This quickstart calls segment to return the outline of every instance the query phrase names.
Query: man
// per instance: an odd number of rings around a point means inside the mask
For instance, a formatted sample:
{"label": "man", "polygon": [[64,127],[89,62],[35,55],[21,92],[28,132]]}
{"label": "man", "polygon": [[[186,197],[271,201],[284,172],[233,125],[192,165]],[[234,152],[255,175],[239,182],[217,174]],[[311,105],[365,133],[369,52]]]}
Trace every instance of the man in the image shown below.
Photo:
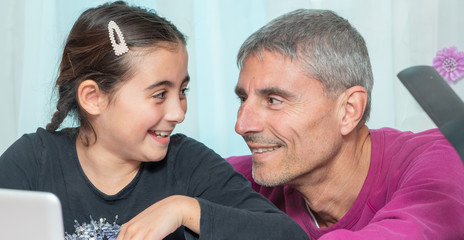
{"label": "man", "polygon": [[238,62],[241,69],[235,92],[241,100],[235,131],[245,139],[253,155],[228,158],[236,169],[251,181],[254,189],[267,197],[300,224],[312,239],[464,239],[464,167],[455,150],[437,129],[417,133],[403,132],[389,128],[373,130],[364,125],[369,116],[373,78],[366,44],[358,32],[344,19],[330,11],[322,10],[296,10],[275,19],[253,34],[244,42],[238,54]]}

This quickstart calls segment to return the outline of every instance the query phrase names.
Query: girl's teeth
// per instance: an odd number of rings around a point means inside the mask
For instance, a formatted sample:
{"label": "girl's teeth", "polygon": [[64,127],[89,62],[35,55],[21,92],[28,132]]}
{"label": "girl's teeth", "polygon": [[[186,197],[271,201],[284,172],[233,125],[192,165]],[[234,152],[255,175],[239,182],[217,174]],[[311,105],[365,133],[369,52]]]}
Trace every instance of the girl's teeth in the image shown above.
{"label": "girl's teeth", "polygon": [[169,136],[169,133],[167,132],[163,132],[155,131],[155,134],[159,137],[165,137]]}

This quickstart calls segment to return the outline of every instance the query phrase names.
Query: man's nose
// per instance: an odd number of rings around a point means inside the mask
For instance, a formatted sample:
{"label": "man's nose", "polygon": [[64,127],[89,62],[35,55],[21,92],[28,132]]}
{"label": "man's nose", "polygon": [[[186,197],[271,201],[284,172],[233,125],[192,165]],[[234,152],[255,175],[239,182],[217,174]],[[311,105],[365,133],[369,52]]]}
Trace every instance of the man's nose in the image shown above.
{"label": "man's nose", "polygon": [[248,134],[246,133],[261,132],[262,130],[262,126],[263,120],[260,115],[259,107],[256,103],[250,102],[252,101],[248,100],[243,102],[240,107],[237,114],[237,119],[235,127],[235,131],[242,136]]}

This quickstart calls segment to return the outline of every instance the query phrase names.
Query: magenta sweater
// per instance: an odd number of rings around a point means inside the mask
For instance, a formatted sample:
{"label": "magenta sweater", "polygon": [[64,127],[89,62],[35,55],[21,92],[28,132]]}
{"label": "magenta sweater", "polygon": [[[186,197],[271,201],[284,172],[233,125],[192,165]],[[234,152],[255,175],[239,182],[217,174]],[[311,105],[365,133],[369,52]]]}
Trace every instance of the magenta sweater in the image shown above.
{"label": "magenta sweater", "polygon": [[389,128],[370,130],[372,142],[371,163],[367,177],[359,195],[346,215],[337,223],[327,228],[318,229],[313,222],[299,193],[289,187],[262,187],[254,182],[251,175],[251,155],[227,158],[227,160],[251,182],[254,189],[268,198],[278,207],[296,221],[307,233],[311,239],[450,239],[464,239],[464,165],[455,150],[437,129],[430,130],[418,133],[404,132]]}

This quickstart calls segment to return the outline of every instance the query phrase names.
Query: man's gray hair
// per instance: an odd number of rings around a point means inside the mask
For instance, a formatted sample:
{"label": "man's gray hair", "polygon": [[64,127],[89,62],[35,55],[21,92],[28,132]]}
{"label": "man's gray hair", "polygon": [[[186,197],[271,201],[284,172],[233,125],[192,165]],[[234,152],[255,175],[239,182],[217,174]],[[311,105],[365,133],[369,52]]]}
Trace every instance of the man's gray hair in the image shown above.
{"label": "man's gray hair", "polygon": [[373,85],[373,76],[367,48],[364,39],[350,23],[330,10],[299,9],[283,15],[273,20],[248,37],[239,50],[237,58],[237,64],[241,68],[246,56],[253,55],[260,57],[263,51],[270,51],[298,61],[305,70],[309,77],[316,79],[322,82],[325,94],[335,97],[347,89],[354,86],[361,86],[365,88],[368,94],[367,105],[361,122],[367,121],[370,113],[371,99],[371,93]]}

